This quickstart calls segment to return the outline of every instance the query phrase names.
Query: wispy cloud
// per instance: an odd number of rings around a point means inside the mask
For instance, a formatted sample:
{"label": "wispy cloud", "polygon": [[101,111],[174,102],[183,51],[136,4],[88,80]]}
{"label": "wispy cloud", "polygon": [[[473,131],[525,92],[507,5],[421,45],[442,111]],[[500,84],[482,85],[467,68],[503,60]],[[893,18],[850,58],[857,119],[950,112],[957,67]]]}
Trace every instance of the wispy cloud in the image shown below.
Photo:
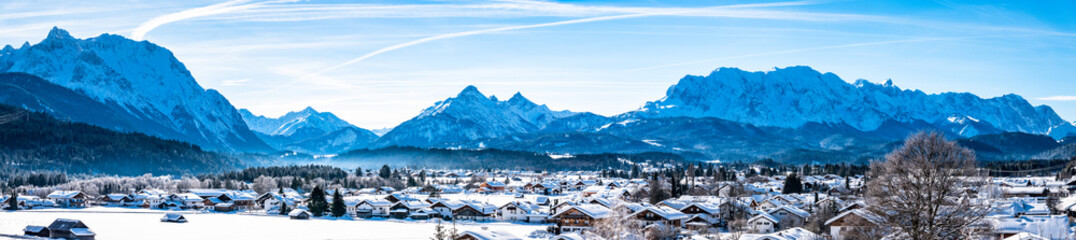
{"label": "wispy cloud", "polygon": [[1046,97],[1036,98],[1036,100],[1049,101],[1076,101],[1076,96],[1048,96],[1050,97]]}
{"label": "wispy cloud", "polygon": [[[528,25],[504,27],[469,31],[453,33],[431,36],[398,44],[379,49],[356,58],[330,67],[312,74],[308,77],[319,75],[349,65],[356,63],[384,53],[428,42],[439,40],[484,34],[515,30],[547,27],[613,20],[654,16],[665,15],[678,15],[723,8],[763,7],[797,5],[803,4],[806,2],[783,2],[781,3],[738,5],[698,8],[679,9],[672,11],[668,10],[629,14],[595,17],[553,22]],[[731,11],[724,14],[724,16],[737,16]],[[709,15],[710,16],[717,16],[723,14]]]}
{"label": "wispy cloud", "polygon": [[260,6],[271,3],[294,2],[289,0],[282,0],[255,2],[251,3],[250,0],[234,0],[230,1],[186,10],[174,13],[159,16],[151,19],[141,24],[132,31],[131,38],[137,41],[141,41],[148,32],[162,25],[178,21],[199,17],[235,12]]}
{"label": "wispy cloud", "polygon": [[[267,5],[238,11],[233,14],[215,16],[211,19],[225,20],[278,22],[283,21],[303,21],[352,18],[437,18],[460,17],[510,17],[514,18],[527,17],[585,17],[645,13],[664,11],[674,12],[678,11],[701,10],[697,8],[677,7],[629,7],[573,4],[541,1],[499,1],[462,4],[455,3],[445,4],[351,4],[345,3],[323,4]],[[805,5],[811,3],[804,1],[790,1],[770,3],[729,5],[725,8],[757,8]]]}

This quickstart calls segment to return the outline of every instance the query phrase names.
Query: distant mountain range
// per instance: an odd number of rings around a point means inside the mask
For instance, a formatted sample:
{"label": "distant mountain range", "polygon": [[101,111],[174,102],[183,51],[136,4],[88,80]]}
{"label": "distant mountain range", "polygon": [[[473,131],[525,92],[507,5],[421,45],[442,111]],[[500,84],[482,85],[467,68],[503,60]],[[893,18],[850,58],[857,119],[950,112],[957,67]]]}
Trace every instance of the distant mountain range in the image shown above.
{"label": "distant mountain range", "polygon": [[374,143],[372,147],[403,146],[413,146],[424,147],[437,146],[442,144],[488,138],[494,138],[514,134],[533,132],[543,128],[548,124],[558,119],[576,114],[568,111],[555,112],[544,105],[537,105],[518,93],[508,100],[502,102],[495,97],[486,97],[475,86],[469,86],[454,97],[438,102],[422,111],[419,115],[399,125],[383,135]]}
{"label": "distant mountain range", "polygon": [[[159,137],[193,143],[212,150],[224,151],[269,152],[274,150],[253,134],[228,100],[215,90],[201,88],[184,65],[166,49],[146,41],[137,42],[117,35],[104,34],[90,39],[78,39],[71,36],[64,30],[53,27],[45,40],[33,45],[26,43],[16,49],[9,45],[0,50],[0,72],[17,72],[35,76],[61,88],[37,89],[22,87],[17,84],[43,85],[26,79],[8,84],[9,90],[1,94],[9,96],[3,103],[49,113],[58,118],[88,123],[119,131],[136,131]],[[54,96],[68,96],[64,99],[58,99]]]}
{"label": "distant mountain range", "polygon": [[1047,135],[1059,139],[1076,132],[1076,127],[1059,116],[1048,106],[1033,106],[1020,96],[1012,94],[994,98],[984,99],[969,93],[926,94],[920,91],[902,90],[888,81],[884,84],[875,84],[861,79],[850,85],[832,73],[820,73],[808,67],[781,68],[770,72],[748,72],[733,68],[721,68],[706,76],[686,76],[668,90],[665,98],[646,104],[643,108],[627,115],[642,118],[677,117],[713,117],[762,126],[798,128],[810,123],[847,125],[861,131],[872,131],[880,128],[888,121],[905,124],[926,123],[940,129],[968,137],[977,135],[1013,131]]}
{"label": "distant mountain range", "polygon": [[278,118],[273,118],[256,115],[245,109],[239,109],[240,114],[249,127],[264,141],[276,149],[318,154],[333,154],[355,149],[364,148],[379,137],[369,130],[356,127],[328,112],[318,112],[309,106],[301,111],[288,113]]}
{"label": "distant mountain range", "polygon": [[705,76],[686,76],[668,89],[664,98],[643,104],[640,109],[608,117],[586,112],[554,111],[517,93],[507,100],[485,95],[473,86],[436,103],[396,127],[374,131],[356,127],[328,112],[319,112],[310,107],[275,118],[256,115],[244,109],[238,110],[216,91],[201,88],[186,69],[168,50],[145,41],[137,42],[109,33],[89,39],[77,39],[55,27],[41,43],[14,48],[6,45],[0,53],[0,103],[49,114],[61,120],[86,123],[121,132],[135,132],[192,143],[214,151],[267,153],[283,150],[322,155],[348,152],[350,157],[367,159],[385,154],[377,149],[429,149],[481,150],[491,149],[542,154],[638,154],[652,152],[672,153],[687,159],[730,161],[768,159],[787,162],[860,162],[879,157],[895,148],[906,135],[921,130],[939,131],[975,150],[984,159],[1063,158],[1074,155],[1076,126],[1060,117],[1049,106],[1034,106],[1016,94],[984,99],[969,93],[927,93],[895,87],[891,81],[879,85],[862,79],[850,84],[831,73],[822,73],[803,66],[781,68],[766,72],[749,72],[734,68],[720,68]]}

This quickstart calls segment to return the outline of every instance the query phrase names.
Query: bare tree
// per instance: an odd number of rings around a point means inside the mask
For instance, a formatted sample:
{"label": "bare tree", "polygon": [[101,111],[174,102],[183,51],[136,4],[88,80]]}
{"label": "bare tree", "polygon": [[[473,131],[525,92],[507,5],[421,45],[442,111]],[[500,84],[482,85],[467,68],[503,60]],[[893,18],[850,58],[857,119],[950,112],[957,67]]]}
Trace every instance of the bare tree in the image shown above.
{"label": "bare tree", "polygon": [[253,180],[252,189],[259,194],[264,194],[264,193],[278,189],[277,181],[270,177],[263,176],[259,176]]}
{"label": "bare tree", "polygon": [[643,224],[637,220],[629,218],[624,218],[628,215],[623,212],[618,210],[612,210],[610,215],[600,220],[596,220],[592,228],[586,231],[584,235],[589,239],[628,240],[640,240],[644,239]]}
{"label": "bare tree", "polygon": [[907,139],[902,147],[888,154],[885,162],[872,162],[866,196],[867,210],[881,217],[879,227],[892,229],[908,239],[917,240],[952,239],[966,239],[966,230],[978,225],[990,208],[985,202],[974,198],[973,192],[985,185],[985,178],[978,174],[974,152],[947,140],[940,134],[932,132],[921,132],[913,135]]}
{"label": "bare tree", "polygon": [[645,228],[645,236],[647,240],[672,240],[678,237],[680,232],[678,227],[674,226],[670,226],[665,224],[653,224]]}

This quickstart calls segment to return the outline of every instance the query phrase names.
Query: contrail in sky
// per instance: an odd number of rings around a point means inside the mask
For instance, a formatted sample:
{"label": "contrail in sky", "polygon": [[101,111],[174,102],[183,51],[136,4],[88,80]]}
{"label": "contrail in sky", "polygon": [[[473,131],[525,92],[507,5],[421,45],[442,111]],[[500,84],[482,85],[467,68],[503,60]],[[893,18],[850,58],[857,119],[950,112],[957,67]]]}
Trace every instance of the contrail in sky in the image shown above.
{"label": "contrail in sky", "polygon": [[230,1],[186,10],[174,13],[159,16],[142,23],[132,31],[131,38],[136,41],[140,41],[144,39],[145,35],[150,31],[162,25],[174,22],[193,18],[233,12],[245,10],[260,6],[269,3],[294,2],[287,0],[267,1],[261,2],[249,3],[251,0],[234,0]]}
{"label": "contrail in sky", "polygon": [[[302,78],[304,79],[312,77],[349,65],[356,63],[381,54],[407,47],[432,41],[446,39],[505,31],[556,26],[583,23],[624,19],[663,15],[677,15],[705,10],[710,8],[700,8],[698,9],[643,13],[608,16],[586,18],[554,22],[529,25],[516,26],[477,30],[461,32],[432,36],[402,43],[379,49],[356,58],[333,66],[309,75]],[[800,1],[798,2],[785,2],[761,4],[729,5],[731,6],[710,7],[713,8],[761,7],[801,5],[808,3]]]}

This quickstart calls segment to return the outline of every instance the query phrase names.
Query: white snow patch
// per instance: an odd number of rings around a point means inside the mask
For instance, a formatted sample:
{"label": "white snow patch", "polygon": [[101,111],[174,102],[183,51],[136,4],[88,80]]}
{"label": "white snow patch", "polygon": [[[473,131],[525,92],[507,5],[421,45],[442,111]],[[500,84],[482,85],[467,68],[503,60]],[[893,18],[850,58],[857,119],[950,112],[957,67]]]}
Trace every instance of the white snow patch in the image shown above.
{"label": "white snow patch", "polygon": [[658,140],[646,139],[642,140],[640,140],[654,146],[661,147],[665,146],[659,143],[658,144]]}
{"label": "white snow patch", "polygon": [[[17,211],[0,214],[0,234],[22,235],[22,228],[28,225],[47,226],[57,218],[68,218],[81,220],[96,234],[98,239],[257,239],[429,239],[437,222],[432,221],[328,219],[290,220],[287,216],[215,213],[200,213],[188,211],[180,211],[190,222],[181,224],[159,222],[160,217],[172,211],[120,208],[95,207],[84,209],[62,209]],[[458,221],[456,225],[460,232],[467,230],[478,230],[485,226],[489,229],[507,232],[517,236],[526,236],[530,233],[548,226],[540,224],[486,223],[478,223]],[[444,227],[451,228],[452,223],[445,223]]]}
{"label": "white snow patch", "polygon": [[573,155],[569,154],[549,154],[549,158],[550,157],[554,159],[558,159],[567,158],[573,157]]}

